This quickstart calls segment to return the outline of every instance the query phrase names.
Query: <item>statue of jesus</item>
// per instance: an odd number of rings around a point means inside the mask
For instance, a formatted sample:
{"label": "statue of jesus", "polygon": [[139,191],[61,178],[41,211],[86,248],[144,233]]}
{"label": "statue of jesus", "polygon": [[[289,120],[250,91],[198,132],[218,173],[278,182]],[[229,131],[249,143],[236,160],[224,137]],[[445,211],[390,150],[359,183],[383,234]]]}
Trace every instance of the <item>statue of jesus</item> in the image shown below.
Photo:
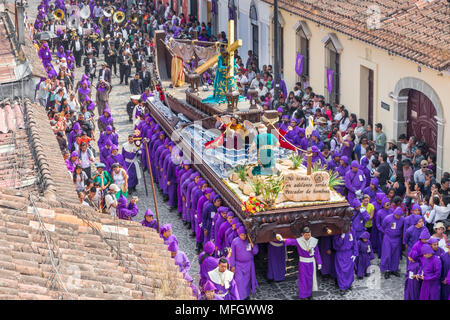
{"label": "statue of jesus", "polygon": [[256,148],[257,153],[258,165],[252,169],[252,175],[273,175],[277,174],[275,159],[275,153],[274,149],[279,147],[280,145],[277,137],[271,133],[267,133],[267,127],[263,124],[258,125],[258,133],[255,137],[251,146],[250,145],[249,154]]}

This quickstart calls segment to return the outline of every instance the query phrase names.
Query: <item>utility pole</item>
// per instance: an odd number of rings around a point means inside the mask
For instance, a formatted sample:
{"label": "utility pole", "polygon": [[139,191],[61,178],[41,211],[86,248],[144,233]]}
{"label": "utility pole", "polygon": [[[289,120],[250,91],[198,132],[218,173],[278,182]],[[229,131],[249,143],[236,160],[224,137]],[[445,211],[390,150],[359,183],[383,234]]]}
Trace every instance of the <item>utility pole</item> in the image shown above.
{"label": "utility pole", "polygon": [[274,51],[274,61],[273,65],[274,75],[274,79],[273,81],[275,82],[274,89],[274,98],[273,109],[277,108],[279,101],[279,57],[279,41],[278,36],[279,38],[278,29],[279,22],[278,19],[278,0],[274,0],[274,17],[273,15],[274,33],[273,31],[274,37],[273,45]]}

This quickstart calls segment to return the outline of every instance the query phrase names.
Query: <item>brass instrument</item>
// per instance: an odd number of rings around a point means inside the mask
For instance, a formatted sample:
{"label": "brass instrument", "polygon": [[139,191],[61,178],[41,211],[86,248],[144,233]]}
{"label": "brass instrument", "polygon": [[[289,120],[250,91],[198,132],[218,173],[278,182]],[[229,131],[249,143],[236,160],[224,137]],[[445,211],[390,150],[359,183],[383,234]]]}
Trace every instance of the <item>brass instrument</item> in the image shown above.
{"label": "brass instrument", "polygon": [[54,11],[53,16],[54,17],[56,21],[60,21],[64,19],[64,12],[60,9],[58,9]]}
{"label": "brass instrument", "polygon": [[103,17],[100,17],[99,21],[99,25],[103,28],[104,28],[104,24],[103,20],[105,17],[106,16],[101,16]]}
{"label": "brass instrument", "polygon": [[109,18],[114,14],[114,8],[111,6],[106,7],[103,11],[103,16]]}
{"label": "brass instrument", "polygon": [[139,14],[137,13],[133,13],[130,18],[130,20],[132,24],[136,24],[137,23],[139,18]]}
{"label": "brass instrument", "polygon": [[120,11],[116,11],[113,16],[113,22],[118,24],[122,24],[123,23],[125,19],[125,15],[124,12]]}

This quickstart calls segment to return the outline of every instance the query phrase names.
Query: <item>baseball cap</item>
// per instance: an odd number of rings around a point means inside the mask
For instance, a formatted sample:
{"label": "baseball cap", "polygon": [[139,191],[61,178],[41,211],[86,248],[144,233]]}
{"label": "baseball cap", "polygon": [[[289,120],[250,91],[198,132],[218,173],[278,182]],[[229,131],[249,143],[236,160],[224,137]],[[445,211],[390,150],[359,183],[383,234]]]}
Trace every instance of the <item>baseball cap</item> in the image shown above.
{"label": "baseball cap", "polygon": [[422,160],[420,163],[421,167],[427,167],[428,165],[428,164],[427,160]]}

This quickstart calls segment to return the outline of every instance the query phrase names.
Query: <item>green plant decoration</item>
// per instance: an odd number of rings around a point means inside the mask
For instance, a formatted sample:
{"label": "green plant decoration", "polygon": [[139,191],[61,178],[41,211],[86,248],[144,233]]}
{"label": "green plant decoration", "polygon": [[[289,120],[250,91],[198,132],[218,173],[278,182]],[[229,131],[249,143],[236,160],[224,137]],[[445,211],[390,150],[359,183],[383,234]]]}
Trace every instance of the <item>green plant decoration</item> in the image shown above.
{"label": "green plant decoration", "polygon": [[293,164],[293,169],[298,169],[302,163],[303,163],[304,159],[303,157],[297,154],[293,154],[295,155],[292,155],[291,160]]}
{"label": "green plant decoration", "polygon": [[328,171],[329,175],[329,180],[328,187],[333,190],[337,187],[344,184],[341,176],[336,172],[332,170],[330,170]]}
{"label": "green plant decoration", "polygon": [[233,170],[238,176],[239,179],[244,182],[246,179],[246,167],[241,165],[238,166],[233,169]]}
{"label": "green plant decoration", "polygon": [[276,176],[271,175],[264,179],[265,180],[263,184],[262,193],[263,198],[266,203],[269,207],[273,207],[279,194],[284,188],[284,175]]}
{"label": "green plant decoration", "polygon": [[264,186],[264,182],[260,179],[255,179],[252,183],[252,188],[255,194],[255,196],[258,196],[262,194],[262,191]]}

